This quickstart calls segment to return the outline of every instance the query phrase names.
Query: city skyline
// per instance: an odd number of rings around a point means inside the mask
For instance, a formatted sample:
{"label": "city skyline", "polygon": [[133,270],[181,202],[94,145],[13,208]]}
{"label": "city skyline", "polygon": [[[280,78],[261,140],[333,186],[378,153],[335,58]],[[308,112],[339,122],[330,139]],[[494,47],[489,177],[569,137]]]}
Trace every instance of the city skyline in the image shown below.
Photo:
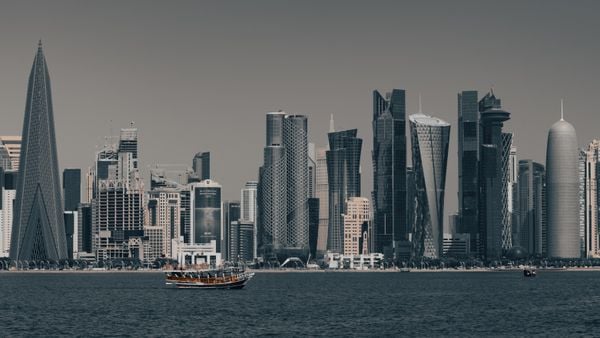
{"label": "city skyline", "polygon": [[[587,42],[599,31],[589,7],[599,6],[594,3],[580,7],[559,3],[542,6],[512,2],[500,8],[483,4],[472,6],[463,1],[465,10],[446,19],[435,13],[421,15],[428,5],[382,3],[390,12],[402,13],[392,21],[376,6],[365,4],[347,4],[338,14],[333,3],[323,5],[319,13],[301,6],[264,3],[256,6],[240,3],[232,13],[234,24],[225,29],[211,19],[211,14],[226,13],[234,7],[230,4],[203,5],[184,3],[178,8],[165,10],[158,4],[144,6],[124,5],[118,15],[109,11],[110,4],[92,4],[91,9],[71,2],[53,4],[46,17],[27,23],[18,21],[32,6],[27,4],[11,4],[1,15],[0,31],[23,33],[0,36],[0,41],[8,51],[0,65],[4,75],[0,88],[4,120],[0,130],[1,135],[20,135],[26,71],[32,46],[40,36],[45,40],[48,57],[52,65],[59,159],[64,168],[86,168],[93,160],[93,153],[104,144],[104,136],[134,120],[140,132],[142,170],[155,163],[188,163],[191,156],[199,151],[211,151],[215,179],[223,183],[224,199],[235,199],[245,181],[256,179],[256,169],[261,162],[262,114],[279,108],[308,115],[309,119],[309,140],[320,146],[326,145],[327,118],[333,113],[340,129],[358,128],[359,137],[365,140],[362,156],[363,192],[372,191],[372,177],[369,162],[372,145],[370,92],[374,89],[404,88],[407,93],[407,113],[416,112],[418,92],[422,93],[424,110],[436,112],[456,129],[456,93],[469,89],[486,90],[491,86],[507,102],[506,109],[514,114],[505,128],[514,133],[520,159],[531,159],[543,164],[546,132],[559,115],[559,98],[565,97],[566,118],[577,128],[580,147],[595,138],[593,92],[598,71],[588,56],[595,54],[595,47]],[[457,142],[453,137],[450,144],[446,194],[446,215],[457,210]],[[381,45],[391,38],[394,42],[386,55],[367,55],[366,51]],[[228,140],[217,132],[229,128],[240,137]],[[516,13],[511,27],[504,26],[503,16]],[[486,45],[471,42],[486,40],[490,36],[500,42]],[[520,34],[534,16],[538,25]],[[315,25],[303,28],[302,23],[309,15]],[[417,26],[412,16],[419,17],[421,30],[405,29]],[[245,38],[253,38],[255,45],[239,44]],[[70,5],[70,14],[62,14],[64,5]],[[107,29],[104,19],[109,19],[115,24]],[[440,12],[450,4],[438,3]],[[51,23],[64,22],[65,30]],[[450,41],[459,45],[448,51]],[[231,116],[236,116],[236,125],[231,125]],[[164,20],[155,21],[157,11]],[[480,29],[471,28],[477,22],[481,23]],[[185,13],[194,11],[200,19]],[[333,18],[338,25],[327,25]],[[249,86],[259,80],[261,86]],[[267,14],[271,20],[260,20]],[[328,48],[331,41],[337,48]],[[179,39],[164,39],[173,35]]]}

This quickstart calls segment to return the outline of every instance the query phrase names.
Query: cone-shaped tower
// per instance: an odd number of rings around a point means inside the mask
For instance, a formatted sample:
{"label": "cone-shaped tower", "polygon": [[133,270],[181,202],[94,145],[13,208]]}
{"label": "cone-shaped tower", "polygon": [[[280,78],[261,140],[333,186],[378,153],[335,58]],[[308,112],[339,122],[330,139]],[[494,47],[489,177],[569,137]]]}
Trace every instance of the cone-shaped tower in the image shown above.
{"label": "cone-shaped tower", "polygon": [[563,119],[561,111],[561,119],[551,127],[548,134],[546,167],[547,173],[547,232],[548,256],[559,258],[576,258],[580,256],[579,230],[579,198],[578,161],[578,146],[576,134],[574,127]]}
{"label": "cone-shaped tower", "polygon": [[40,41],[38,50],[34,60],[29,79],[27,97],[22,134],[22,143],[20,157],[20,164],[14,213],[14,217],[10,253],[11,258],[17,260],[57,260],[67,258],[65,234],[57,155],[51,94],[50,80],[45,59]]}

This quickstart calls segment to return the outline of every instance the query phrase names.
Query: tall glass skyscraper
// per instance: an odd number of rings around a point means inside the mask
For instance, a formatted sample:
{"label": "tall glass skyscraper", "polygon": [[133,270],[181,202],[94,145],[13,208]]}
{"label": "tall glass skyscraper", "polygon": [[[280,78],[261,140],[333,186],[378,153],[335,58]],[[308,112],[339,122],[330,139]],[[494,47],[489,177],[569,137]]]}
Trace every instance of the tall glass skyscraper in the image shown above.
{"label": "tall glass skyscraper", "polygon": [[193,170],[195,174],[199,180],[203,180],[210,179],[210,152],[198,152],[194,157],[192,163]]}
{"label": "tall glass skyscraper", "polygon": [[343,221],[343,215],[345,212],[346,201],[351,197],[359,197],[361,194],[361,185],[360,162],[362,143],[362,139],[357,138],[357,129],[328,133],[330,151],[329,149],[326,153],[329,190],[329,223],[327,249],[333,252],[339,253],[343,253],[343,238],[344,234]]}
{"label": "tall glass skyscraper", "polygon": [[545,169],[543,165],[531,160],[519,160],[518,193],[519,208],[518,213],[519,217],[515,229],[514,237],[515,241],[514,245],[519,246],[526,250],[530,255],[541,255],[544,253],[546,236],[544,204],[545,194]]}
{"label": "tall glass skyscraper", "polygon": [[480,143],[479,126],[478,95],[477,91],[464,91],[458,94],[458,176],[459,174],[458,193],[459,223],[457,233],[468,233],[470,236],[470,246],[472,254],[477,254],[477,250],[484,239],[480,238],[479,223],[479,169]]}
{"label": "tall glass skyscraper", "polygon": [[480,178],[479,182],[480,186],[479,219],[480,225],[479,238],[483,239],[477,251],[488,258],[501,257],[504,250],[509,250],[505,245],[506,241],[512,237],[511,229],[507,229],[506,219],[508,210],[507,185],[507,168],[512,138],[512,134],[507,134],[502,132],[503,123],[511,118],[509,113],[501,109],[501,102],[491,91],[479,101],[479,109],[481,116]]}
{"label": "tall glass skyscraper", "polygon": [[440,119],[420,113],[409,116],[412,145],[412,151],[414,171],[416,207],[415,213],[414,238],[415,246],[420,249],[415,251],[417,257],[440,258],[442,254],[443,242],[444,195],[450,132],[450,124]]}
{"label": "tall glass skyscraper", "polygon": [[264,150],[264,164],[259,173],[259,187],[258,191],[260,208],[259,225],[261,254],[268,255],[274,254],[282,258],[292,255],[307,255],[309,248],[309,236],[308,189],[309,181],[307,127],[307,117],[302,115],[288,115],[283,112],[267,113],[267,129],[266,146]]}
{"label": "tall glass skyscraper", "polygon": [[579,218],[579,204],[578,193],[579,189],[578,168],[578,146],[576,133],[574,127],[566,121],[562,118],[550,128],[548,135],[546,164],[547,176],[547,206],[548,228],[547,238],[548,244],[548,256],[559,258],[575,258],[580,257]]}
{"label": "tall glass skyscraper", "polygon": [[10,253],[10,257],[15,260],[57,260],[67,258],[67,250],[61,193],[60,176],[57,155],[51,92],[50,79],[45,58],[40,41],[30,74],[23,127],[18,180],[16,194]]}
{"label": "tall glass skyscraper", "polygon": [[77,211],[78,204],[81,202],[81,169],[65,169],[63,172],[63,178],[64,200],[64,209],[70,211]]}
{"label": "tall glass skyscraper", "polygon": [[410,254],[410,247],[409,238],[411,229],[407,222],[406,203],[406,136],[405,125],[406,121],[405,90],[394,89],[384,97],[377,90],[373,91],[373,148],[372,157],[374,185],[373,195],[375,239],[375,251],[384,253],[388,258],[408,258]]}

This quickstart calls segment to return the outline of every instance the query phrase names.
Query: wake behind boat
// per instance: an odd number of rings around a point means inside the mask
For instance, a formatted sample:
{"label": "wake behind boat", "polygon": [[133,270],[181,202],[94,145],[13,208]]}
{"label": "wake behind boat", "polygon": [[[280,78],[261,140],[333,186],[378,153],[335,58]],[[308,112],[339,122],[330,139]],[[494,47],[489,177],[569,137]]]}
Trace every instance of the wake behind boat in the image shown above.
{"label": "wake behind boat", "polygon": [[180,288],[192,288],[215,289],[242,289],[254,275],[254,273],[247,273],[242,270],[231,268],[227,269],[199,270],[171,270],[165,272],[166,278],[166,285],[173,286]]}

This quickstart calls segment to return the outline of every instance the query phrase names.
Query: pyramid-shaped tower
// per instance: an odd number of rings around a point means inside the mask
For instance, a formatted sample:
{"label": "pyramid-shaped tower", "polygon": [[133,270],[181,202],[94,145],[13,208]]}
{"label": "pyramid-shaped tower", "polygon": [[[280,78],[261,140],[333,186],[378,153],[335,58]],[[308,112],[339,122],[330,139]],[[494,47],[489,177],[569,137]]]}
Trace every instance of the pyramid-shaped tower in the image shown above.
{"label": "pyramid-shaped tower", "polygon": [[65,233],[59,175],[51,93],[50,80],[46,62],[40,41],[37,53],[34,59],[29,79],[26,105],[23,125],[19,172],[16,195],[10,253],[11,258],[17,260],[57,260],[67,258]]}

